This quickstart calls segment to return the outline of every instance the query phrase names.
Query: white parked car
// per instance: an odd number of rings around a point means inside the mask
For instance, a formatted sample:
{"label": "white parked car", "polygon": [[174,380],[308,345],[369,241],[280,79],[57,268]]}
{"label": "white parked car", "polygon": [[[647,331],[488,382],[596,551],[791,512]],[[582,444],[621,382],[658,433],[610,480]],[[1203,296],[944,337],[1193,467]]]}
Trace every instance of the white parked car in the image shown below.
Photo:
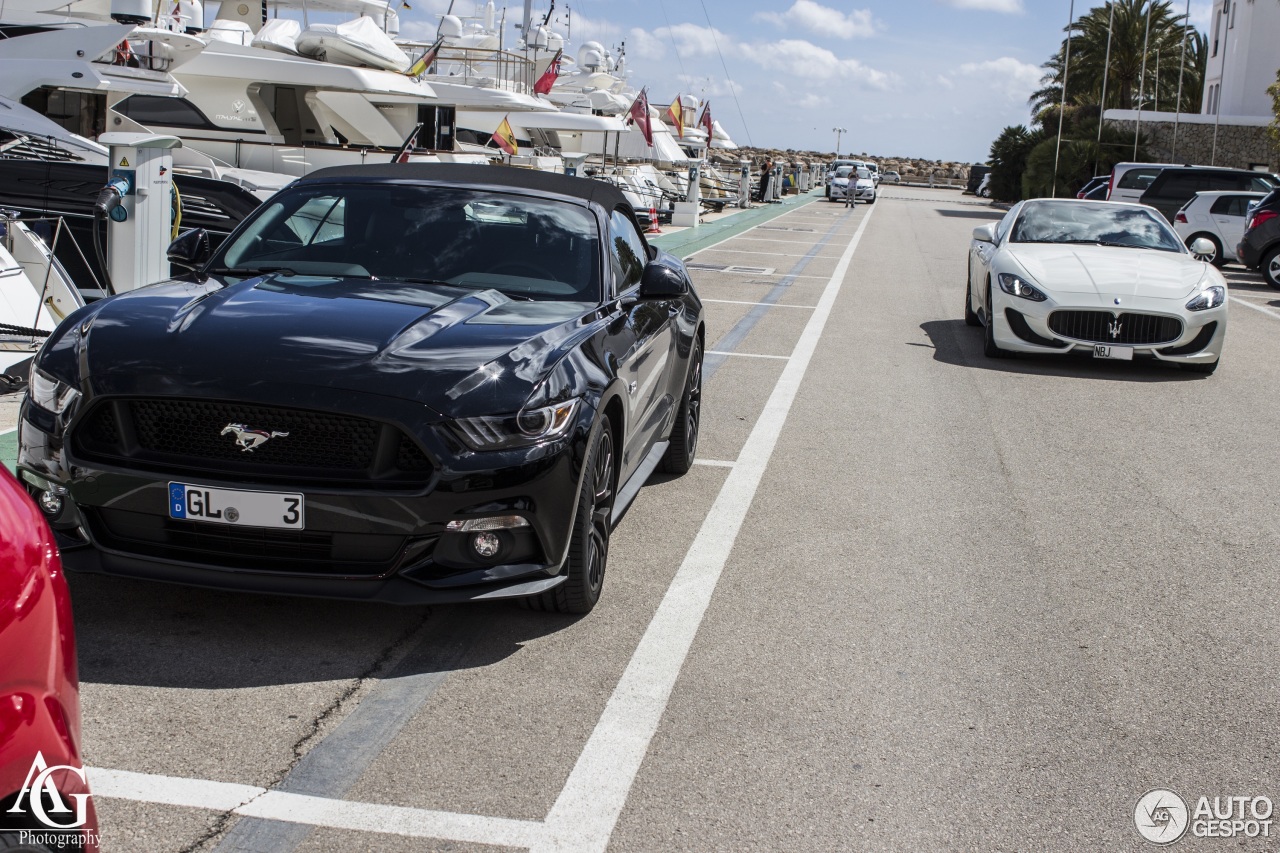
{"label": "white parked car", "polygon": [[991,173],[987,172],[982,178],[975,192],[976,195],[983,198],[990,198],[991,194],[990,186],[991,180]]}
{"label": "white parked car", "polygon": [[1179,364],[1193,372],[1212,373],[1219,363],[1227,324],[1227,285],[1219,270],[1194,258],[1158,211],[1143,205],[1060,199],[1035,199],[1017,203],[1001,221],[975,227],[969,253],[965,317],[967,325],[984,327],[986,356],[998,358],[1015,353],[1065,354],[1077,349],[1092,352],[1095,358],[1129,360],[1142,356]]}
{"label": "white parked car", "polygon": [[849,191],[849,185],[852,176],[856,182],[856,176],[854,176],[855,167],[851,165],[843,165],[838,167],[832,172],[826,193],[828,199],[834,201],[844,201]]}
{"label": "white parked car", "polygon": [[1228,262],[1238,261],[1236,248],[1242,237],[1251,206],[1266,196],[1266,192],[1210,191],[1198,193],[1181,208],[1174,217],[1174,228],[1184,243],[1199,260],[1221,267]]}
{"label": "white parked car", "polygon": [[850,179],[853,183],[852,194],[846,193],[846,200],[851,204],[857,201],[864,201],[870,204],[875,204],[877,194],[875,178],[869,169],[859,168],[856,172],[856,176],[851,175]]}

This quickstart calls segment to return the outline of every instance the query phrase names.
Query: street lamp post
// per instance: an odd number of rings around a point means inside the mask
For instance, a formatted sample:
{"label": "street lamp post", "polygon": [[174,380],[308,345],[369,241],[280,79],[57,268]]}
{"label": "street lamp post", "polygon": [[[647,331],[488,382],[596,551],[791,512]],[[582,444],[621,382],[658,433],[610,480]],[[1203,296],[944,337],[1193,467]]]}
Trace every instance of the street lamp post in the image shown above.
{"label": "street lamp post", "polygon": [[835,127],[831,130],[836,133],[837,137],[836,155],[836,159],[839,159],[840,155],[841,134],[848,132],[844,127]]}

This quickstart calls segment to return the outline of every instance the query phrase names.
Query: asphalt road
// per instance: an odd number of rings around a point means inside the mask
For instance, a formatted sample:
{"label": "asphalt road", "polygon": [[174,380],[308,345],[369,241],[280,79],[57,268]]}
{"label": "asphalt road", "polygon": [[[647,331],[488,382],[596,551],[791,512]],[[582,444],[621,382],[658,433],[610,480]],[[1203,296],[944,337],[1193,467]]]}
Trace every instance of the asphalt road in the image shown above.
{"label": "asphalt road", "polygon": [[[943,190],[886,188],[875,207],[810,203],[694,256],[695,278],[709,310],[709,355],[700,465],[684,477],[649,483],[614,535],[603,603],[585,619],[554,617],[500,605],[405,609],[228,594],[92,577],[73,577],[84,699],[86,751],[107,851],[746,851],[1145,851],[1132,814],[1144,791],[1169,787],[1193,805],[1199,795],[1280,798],[1280,598],[1276,442],[1280,298],[1250,277],[1233,276],[1230,331],[1222,368],[1210,378],[1143,363],[983,358],[980,335],[960,319],[969,231],[1000,212]],[[1186,838],[1178,850],[1276,850],[1280,841]]]}

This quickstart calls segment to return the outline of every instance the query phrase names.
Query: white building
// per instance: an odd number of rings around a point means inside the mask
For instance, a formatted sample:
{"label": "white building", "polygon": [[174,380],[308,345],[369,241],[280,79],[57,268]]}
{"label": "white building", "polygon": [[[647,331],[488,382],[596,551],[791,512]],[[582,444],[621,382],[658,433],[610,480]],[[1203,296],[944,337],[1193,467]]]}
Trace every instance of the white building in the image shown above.
{"label": "white building", "polygon": [[1277,70],[1280,66],[1280,3],[1273,0],[1214,0],[1208,31],[1208,57],[1202,110],[1204,114],[1227,116],[1272,116],[1272,100],[1266,89],[1276,81]]}

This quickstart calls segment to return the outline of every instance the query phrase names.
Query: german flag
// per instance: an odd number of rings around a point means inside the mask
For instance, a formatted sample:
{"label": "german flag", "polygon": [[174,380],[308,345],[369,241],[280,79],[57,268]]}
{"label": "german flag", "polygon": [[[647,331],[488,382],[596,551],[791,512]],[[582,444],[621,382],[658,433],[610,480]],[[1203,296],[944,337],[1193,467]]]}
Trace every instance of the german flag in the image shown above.
{"label": "german flag", "polygon": [[491,137],[491,141],[497,144],[503,151],[509,155],[514,155],[518,154],[518,144],[512,128],[507,117],[505,116]]}
{"label": "german flag", "polygon": [[432,64],[436,61],[440,49],[443,43],[443,39],[439,39],[434,45],[424,52],[424,54],[417,59],[405,73],[408,76],[418,78],[425,74]]}

